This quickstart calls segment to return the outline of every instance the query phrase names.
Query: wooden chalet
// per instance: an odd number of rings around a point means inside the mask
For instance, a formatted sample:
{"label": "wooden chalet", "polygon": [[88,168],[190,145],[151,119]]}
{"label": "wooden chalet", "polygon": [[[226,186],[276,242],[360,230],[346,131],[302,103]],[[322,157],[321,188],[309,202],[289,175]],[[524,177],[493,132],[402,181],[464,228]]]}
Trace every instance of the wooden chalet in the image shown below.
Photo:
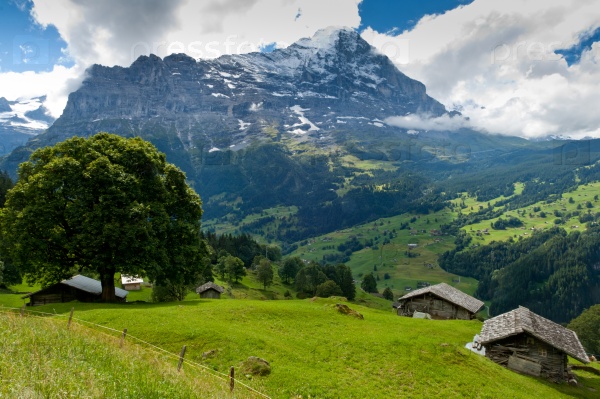
{"label": "wooden chalet", "polygon": [[397,311],[397,315],[412,317],[415,312],[429,313],[433,319],[457,319],[468,320],[473,319],[478,311],[484,306],[483,302],[445,283],[429,286],[415,290],[405,295],[398,300],[399,304]]}
{"label": "wooden chalet", "polygon": [[218,285],[213,282],[209,282],[197,288],[196,291],[200,296],[201,298],[216,299],[220,299],[220,295],[224,292],[224,288]]}
{"label": "wooden chalet", "polygon": [[[24,299],[29,298],[28,306],[38,306],[53,303],[69,302],[76,300],[83,302],[96,302],[101,299],[102,289],[101,282],[91,278],[80,275],[77,275],[70,278],[33,293],[28,294],[22,297]],[[117,301],[125,302],[128,291],[115,287],[115,294]]]}
{"label": "wooden chalet", "polygon": [[575,332],[540,316],[523,306],[485,321],[478,342],[486,348],[485,356],[495,362],[515,371],[530,375],[543,377],[556,382],[566,381],[571,377],[567,367],[567,355],[572,357],[584,363],[588,363],[589,359]]}
{"label": "wooden chalet", "polygon": [[121,282],[122,288],[128,291],[134,291],[141,290],[141,284],[143,283],[143,279],[142,279],[137,276],[135,276],[121,275]]}

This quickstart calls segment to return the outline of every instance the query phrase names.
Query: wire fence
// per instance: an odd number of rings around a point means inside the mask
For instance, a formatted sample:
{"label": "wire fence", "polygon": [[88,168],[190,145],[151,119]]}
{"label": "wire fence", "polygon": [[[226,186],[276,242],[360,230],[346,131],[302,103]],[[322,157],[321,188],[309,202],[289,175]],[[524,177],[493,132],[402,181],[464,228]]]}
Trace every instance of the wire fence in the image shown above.
{"label": "wire fence", "polygon": [[233,392],[235,386],[240,386],[263,398],[270,399],[272,398],[261,392],[234,377],[234,367],[232,366],[229,374],[222,373],[207,366],[184,358],[186,345],[184,346],[181,353],[177,354],[169,351],[128,333],[127,329],[119,330],[74,317],[74,308],[72,308],[70,314],[52,313],[26,309],[25,306],[19,308],[0,306],[0,312],[5,313],[20,314],[22,318],[26,315],[29,317],[35,317],[44,319],[60,317],[64,318],[68,317],[68,321],[67,328],[70,328],[71,322],[74,321],[87,328],[94,330],[100,329],[109,331],[121,335],[121,346],[126,337],[146,346],[152,352],[174,358],[179,360],[178,369],[185,364],[202,371],[206,371],[208,375],[223,381],[229,383],[230,389]]}

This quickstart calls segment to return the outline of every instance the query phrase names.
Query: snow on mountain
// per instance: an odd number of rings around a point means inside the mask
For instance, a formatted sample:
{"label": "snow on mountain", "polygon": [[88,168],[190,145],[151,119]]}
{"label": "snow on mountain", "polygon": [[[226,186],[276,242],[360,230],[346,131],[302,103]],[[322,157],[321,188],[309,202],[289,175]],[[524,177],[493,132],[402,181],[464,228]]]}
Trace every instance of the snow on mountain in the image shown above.
{"label": "snow on mountain", "polygon": [[[317,146],[330,146],[334,141],[334,133],[340,130],[370,129],[379,133],[392,128],[379,122],[392,115],[421,114],[439,116],[446,113],[444,106],[427,95],[425,85],[401,73],[392,62],[361,38],[357,32],[348,28],[328,28],[319,31],[311,38],[302,39],[286,48],[267,53],[253,53],[241,55],[227,55],[211,60],[196,60],[184,54],[174,54],[162,59],[153,55],[140,57],[128,68],[93,65],[87,72],[87,78],[76,92],[72,93],[63,114],[45,133],[30,143],[35,147],[57,142],[73,135],[89,135],[101,130],[122,134],[138,134],[151,140],[159,134],[166,134],[168,139],[156,141],[163,152],[192,153],[218,148],[243,148],[252,140],[270,140],[277,137],[311,142]],[[42,130],[44,124],[27,116],[26,103],[19,108],[11,110],[21,118],[18,123]],[[194,158],[187,170],[194,169]],[[357,119],[339,119],[351,115]]]}
{"label": "snow on mountain", "polygon": [[0,100],[0,156],[8,153],[17,147],[24,144],[31,138],[45,131],[50,125],[54,119],[47,114],[45,109],[42,104],[43,98],[26,99],[17,101],[9,101],[2,97]]}

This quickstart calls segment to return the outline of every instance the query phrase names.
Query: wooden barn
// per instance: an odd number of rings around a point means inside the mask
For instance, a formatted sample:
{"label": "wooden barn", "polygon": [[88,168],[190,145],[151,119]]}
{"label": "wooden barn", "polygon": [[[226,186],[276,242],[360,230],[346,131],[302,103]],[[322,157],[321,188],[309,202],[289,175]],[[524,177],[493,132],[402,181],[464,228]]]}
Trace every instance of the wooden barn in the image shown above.
{"label": "wooden barn", "polygon": [[212,282],[209,282],[197,288],[196,291],[200,296],[201,298],[214,299],[220,299],[220,295],[224,292],[224,288]]}
{"label": "wooden barn", "polygon": [[588,363],[589,359],[575,332],[540,316],[524,307],[519,308],[495,317],[485,321],[478,342],[485,347],[485,356],[495,362],[515,371],[526,374],[543,377],[556,382],[566,381],[570,378],[567,366],[567,355],[572,357],[584,363]]}
{"label": "wooden barn", "polygon": [[434,319],[457,319],[468,320],[473,319],[478,311],[484,306],[483,302],[466,294],[459,290],[445,283],[429,286],[415,290],[405,295],[398,300],[397,315],[412,317],[415,312],[427,313]]}
{"label": "wooden barn", "polygon": [[[28,306],[38,306],[53,303],[69,302],[76,300],[83,302],[95,302],[101,300],[102,287],[100,281],[80,275],[77,275],[69,279],[65,280],[33,293],[28,294],[22,297],[23,299],[30,298]],[[125,302],[128,292],[119,288],[115,288],[115,294],[118,301]]]}
{"label": "wooden barn", "polygon": [[143,283],[143,279],[142,279],[137,276],[135,276],[121,275],[121,280],[122,288],[128,291],[134,291],[141,290],[141,284]]}

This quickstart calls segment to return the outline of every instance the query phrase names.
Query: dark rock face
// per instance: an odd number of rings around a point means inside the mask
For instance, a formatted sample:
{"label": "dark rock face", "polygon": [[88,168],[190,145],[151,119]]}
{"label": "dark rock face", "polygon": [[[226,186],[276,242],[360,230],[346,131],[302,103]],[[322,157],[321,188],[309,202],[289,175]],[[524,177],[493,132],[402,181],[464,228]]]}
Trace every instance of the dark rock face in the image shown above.
{"label": "dark rock face", "polygon": [[162,59],[153,55],[140,57],[129,68],[92,66],[82,87],[71,95],[63,114],[49,131],[49,137],[95,133],[99,128],[123,134],[141,132],[158,126],[178,132],[174,138],[183,148],[205,147],[222,149],[234,145],[240,145],[247,139],[264,133],[264,129],[272,126],[278,134],[304,135],[319,132],[321,137],[360,116],[366,121],[380,120],[388,116],[421,113],[440,115],[446,112],[441,104],[427,96],[424,85],[402,74],[387,57],[380,54],[352,30],[324,29],[310,39],[303,39],[287,48],[268,53],[256,53],[224,56],[214,60],[195,60],[183,54],[175,54]]}

